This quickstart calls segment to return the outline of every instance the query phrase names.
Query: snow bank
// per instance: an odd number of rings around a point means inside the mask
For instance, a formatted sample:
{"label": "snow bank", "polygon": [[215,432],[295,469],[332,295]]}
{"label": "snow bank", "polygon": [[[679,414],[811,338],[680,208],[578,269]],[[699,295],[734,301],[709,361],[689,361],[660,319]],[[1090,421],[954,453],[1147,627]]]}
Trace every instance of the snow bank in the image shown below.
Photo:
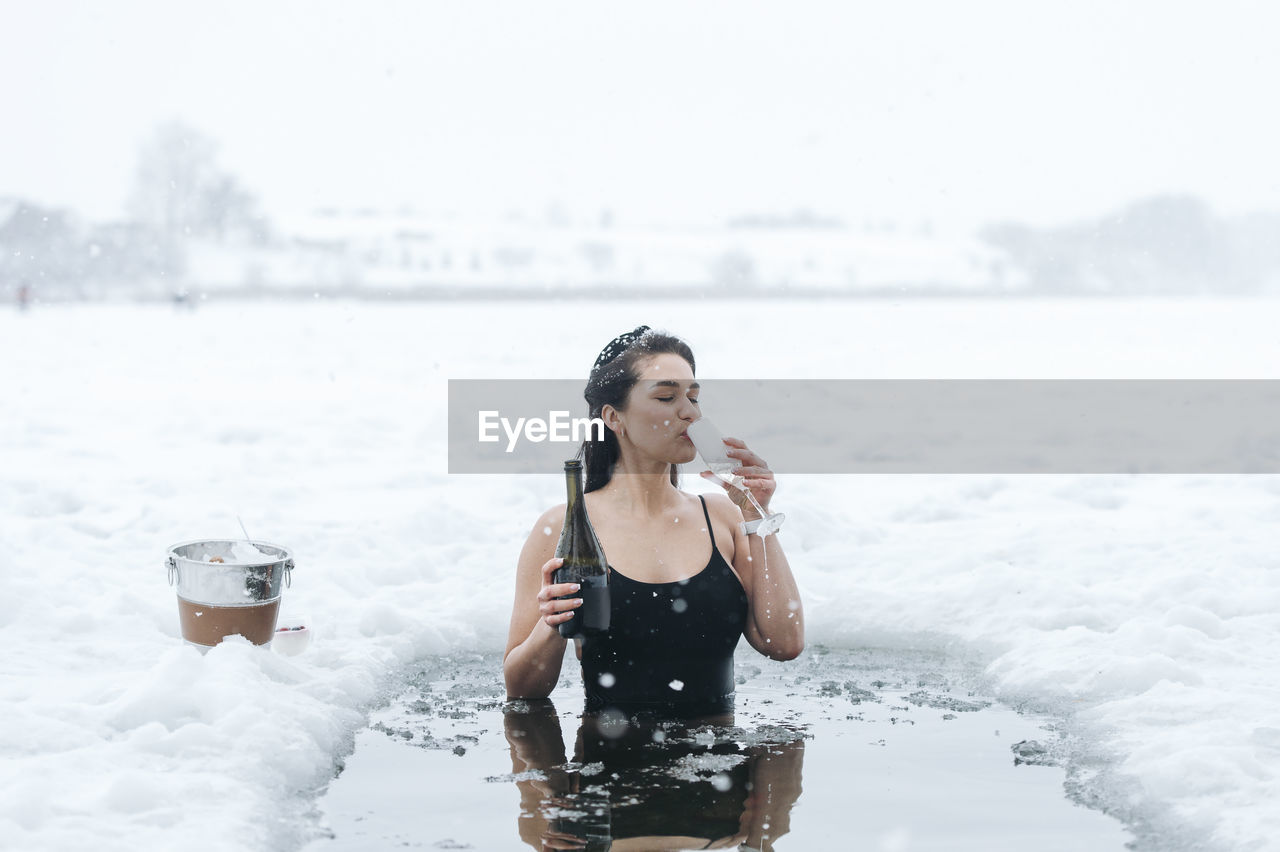
{"label": "snow bank", "polygon": [[[329,779],[394,674],[412,659],[453,649],[503,647],[515,556],[537,514],[562,498],[560,477],[449,477],[445,470],[445,379],[568,376],[584,371],[608,338],[643,321],[689,337],[706,377],[1187,377],[1267,378],[1280,353],[1259,303],[961,302],[904,303],[684,304],[220,305],[191,312],[154,307],[71,306],[0,315],[0,456],[0,713],[0,836],[14,848],[290,849],[314,833],[313,794]],[[982,657],[998,695],[1071,712],[1099,771],[1080,794],[1171,840],[1174,831],[1195,847],[1268,848],[1280,834],[1280,649],[1280,562],[1265,534],[1280,516],[1276,477],[998,477],[782,476],[776,505],[790,517],[783,539],[804,591],[811,643],[942,648]],[[305,653],[290,659],[232,640],[203,655],[180,642],[175,601],[162,564],[168,545],[200,538],[240,538],[237,515],[253,537],[291,548],[297,565],[283,608],[310,613],[316,636]],[[566,310],[584,335],[562,332]]]}

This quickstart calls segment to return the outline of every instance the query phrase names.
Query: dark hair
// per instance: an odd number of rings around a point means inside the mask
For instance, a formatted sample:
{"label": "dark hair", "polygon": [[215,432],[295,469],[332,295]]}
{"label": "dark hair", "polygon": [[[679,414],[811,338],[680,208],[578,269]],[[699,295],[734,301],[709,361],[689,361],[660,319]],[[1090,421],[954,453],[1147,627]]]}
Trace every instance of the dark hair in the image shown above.
{"label": "dark hair", "polygon": [[[610,405],[620,411],[625,410],[628,394],[640,378],[635,367],[640,360],[660,354],[675,354],[686,360],[696,375],[696,363],[691,349],[684,341],[670,334],[642,326],[613,340],[602,352],[591,372],[584,394],[592,418],[601,417],[604,405]],[[609,482],[620,453],[618,438],[611,429],[605,428],[603,441],[594,440],[590,433],[577,455],[584,461],[585,476],[584,491],[589,492],[600,488]],[[670,466],[670,478],[673,485],[678,485],[678,467],[673,462]]]}

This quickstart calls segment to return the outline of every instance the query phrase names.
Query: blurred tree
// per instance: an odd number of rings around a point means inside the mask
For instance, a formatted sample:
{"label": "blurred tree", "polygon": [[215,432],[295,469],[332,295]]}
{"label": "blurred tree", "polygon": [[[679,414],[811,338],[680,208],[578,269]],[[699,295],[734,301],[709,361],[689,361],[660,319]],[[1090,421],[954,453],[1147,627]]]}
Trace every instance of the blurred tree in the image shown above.
{"label": "blurred tree", "polygon": [[68,212],[39,206],[25,201],[14,203],[0,224],[0,280],[6,293],[18,293],[25,289],[28,294],[49,296],[73,287],[80,275],[78,264],[80,260],[75,223]]}
{"label": "blurred tree", "polygon": [[206,238],[221,242],[234,239],[261,244],[268,239],[268,228],[257,208],[256,199],[232,176],[222,171],[217,162],[217,144],[211,137],[179,120],[160,125],[142,147],[136,169],[130,209],[135,220],[159,235],[159,252],[165,274],[178,279],[184,272],[186,243],[193,238]]}
{"label": "blurred tree", "polygon": [[757,289],[759,285],[756,275],[755,262],[751,254],[739,247],[724,251],[709,262],[709,273],[712,287],[728,292],[739,293]]}
{"label": "blurred tree", "polygon": [[1264,248],[1273,240],[1275,221],[1259,214],[1239,222],[1217,219],[1204,201],[1190,196],[1169,195],[1142,199],[1109,216],[1079,224],[1043,229],[1012,223],[989,226],[980,233],[984,240],[1005,252],[1011,263],[1025,271],[1034,288],[1046,293],[1181,294],[1236,294],[1257,292],[1277,277],[1277,254]]}

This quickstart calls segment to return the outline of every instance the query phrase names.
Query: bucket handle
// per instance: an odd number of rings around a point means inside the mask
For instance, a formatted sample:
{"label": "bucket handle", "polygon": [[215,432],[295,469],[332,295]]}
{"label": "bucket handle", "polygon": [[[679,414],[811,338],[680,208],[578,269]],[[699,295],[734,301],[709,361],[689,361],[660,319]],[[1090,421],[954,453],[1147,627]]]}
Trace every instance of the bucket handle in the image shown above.
{"label": "bucket handle", "polygon": [[171,555],[166,558],[168,585],[173,586],[178,574],[178,570],[175,558]]}

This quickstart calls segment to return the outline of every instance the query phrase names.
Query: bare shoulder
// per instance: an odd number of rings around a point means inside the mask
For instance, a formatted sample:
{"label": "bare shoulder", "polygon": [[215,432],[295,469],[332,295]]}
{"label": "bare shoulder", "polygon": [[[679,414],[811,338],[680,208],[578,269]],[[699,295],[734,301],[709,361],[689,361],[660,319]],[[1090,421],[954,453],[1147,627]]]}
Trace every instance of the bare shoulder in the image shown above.
{"label": "bare shoulder", "polygon": [[520,570],[538,571],[545,562],[553,556],[563,525],[565,505],[562,503],[543,512],[533,524],[520,554],[519,564]]}
{"label": "bare shoulder", "polygon": [[739,526],[743,519],[741,511],[726,494],[713,492],[704,495],[709,513],[715,526],[716,541],[732,563],[739,548]]}
{"label": "bare shoulder", "polygon": [[562,528],[566,509],[566,503],[560,503],[545,510],[535,522],[531,531],[531,537],[540,534],[548,536],[558,535]]}
{"label": "bare shoulder", "polygon": [[742,513],[727,495],[722,492],[712,492],[704,495],[708,508],[709,513],[715,518],[734,528],[743,520]]}

